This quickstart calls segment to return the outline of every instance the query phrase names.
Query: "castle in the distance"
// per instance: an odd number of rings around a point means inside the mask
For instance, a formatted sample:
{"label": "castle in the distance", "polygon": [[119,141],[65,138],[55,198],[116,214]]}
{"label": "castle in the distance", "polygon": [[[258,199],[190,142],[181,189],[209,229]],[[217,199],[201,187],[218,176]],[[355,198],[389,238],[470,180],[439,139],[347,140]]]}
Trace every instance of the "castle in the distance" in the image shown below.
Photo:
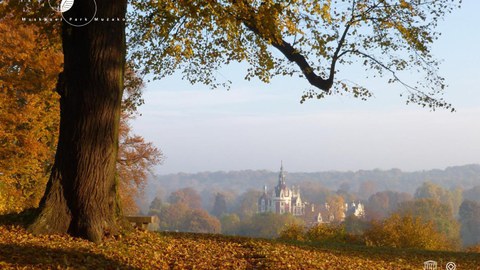
{"label": "castle in the distance", "polygon": [[267,186],[264,186],[264,192],[259,199],[258,206],[258,211],[261,213],[267,212],[271,212],[279,214],[290,213],[296,216],[303,216],[305,213],[305,203],[301,200],[300,192],[298,188],[294,186],[290,189],[287,187],[285,179],[285,174],[283,170],[283,164],[282,162],[280,170],[278,183],[273,192],[267,192]]}
{"label": "castle in the distance", "polygon": [[339,221],[343,221],[347,215],[353,215],[362,219],[365,215],[364,205],[360,202],[355,203],[353,202],[349,204],[347,203],[341,208],[345,209],[340,217],[335,217],[332,211],[330,211],[330,207],[327,202],[319,207],[315,207],[315,205],[302,201],[299,187],[294,186],[290,189],[286,184],[286,178],[282,161],[281,165],[278,182],[273,191],[268,191],[266,186],[264,186],[264,191],[258,201],[258,212],[261,213],[272,212],[278,214],[292,213],[292,215],[304,218],[307,225],[312,225],[320,223],[329,223],[335,220]]}

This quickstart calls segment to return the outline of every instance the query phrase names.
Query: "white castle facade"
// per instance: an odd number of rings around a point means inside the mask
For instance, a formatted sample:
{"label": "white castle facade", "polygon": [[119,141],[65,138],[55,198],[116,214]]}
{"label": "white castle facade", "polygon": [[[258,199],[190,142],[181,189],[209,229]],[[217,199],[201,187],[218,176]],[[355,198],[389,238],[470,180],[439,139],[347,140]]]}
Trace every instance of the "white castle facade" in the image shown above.
{"label": "white castle facade", "polygon": [[273,192],[269,193],[267,191],[267,186],[264,186],[264,192],[260,198],[258,203],[259,209],[257,210],[261,213],[267,212],[271,212],[279,214],[290,213],[295,216],[301,216],[305,214],[305,204],[301,198],[299,189],[294,186],[291,189],[287,187],[285,179],[285,174],[283,170],[283,165],[282,163],[280,170],[279,178],[278,183]]}
{"label": "white castle facade", "polygon": [[357,202],[345,203],[343,207],[343,214],[339,217],[335,217],[331,211],[328,203],[325,203],[319,207],[315,207],[315,205],[302,201],[299,187],[293,186],[290,189],[286,184],[286,177],[283,168],[283,164],[281,164],[278,182],[273,191],[268,191],[266,186],[264,186],[264,192],[258,200],[258,212],[261,213],[272,212],[278,214],[282,214],[289,213],[295,216],[302,217],[304,218],[307,224],[329,223],[335,220],[338,221],[343,221],[346,216],[352,215],[361,218],[365,216],[364,204]]}

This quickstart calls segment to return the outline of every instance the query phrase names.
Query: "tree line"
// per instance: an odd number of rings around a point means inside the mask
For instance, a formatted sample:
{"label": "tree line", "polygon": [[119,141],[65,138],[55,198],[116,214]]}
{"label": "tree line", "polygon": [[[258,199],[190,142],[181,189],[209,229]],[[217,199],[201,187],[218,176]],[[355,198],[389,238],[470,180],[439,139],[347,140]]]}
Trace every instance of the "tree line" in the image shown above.
{"label": "tree line", "polygon": [[[376,169],[372,170],[346,171],[347,172],[336,171],[314,172],[309,173],[301,172],[287,172],[287,181],[289,185],[297,185],[303,187],[303,193],[307,193],[313,189],[317,189],[321,187],[332,190],[338,190],[340,186],[351,191],[358,190],[362,199],[368,199],[369,196],[378,191],[388,190],[413,194],[418,186],[427,180],[443,187],[469,189],[480,184],[480,163],[460,166],[453,166],[442,170],[438,169],[408,172],[397,169],[385,170]],[[157,174],[149,181],[149,190],[146,194],[151,201],[159,190],[168,193],[184,187],[194,186],[200,191],[216,188],[223,190],[231,190],[237,192],[243,192],[249,189],[259,189],[266,185],[270,187],[275,186],[278,180],[278,172],[263,170],[226,171],[190,173],[182,173],[161,175]]]}
{"label": "tree line", "polygon": [[[365,244],[404,247],[457,250],[480,244],[480,196],[480,186],[464,191],[457,189],[446,189],[431,182],[424,182],[413,194],[387,190],[374,193],[366,200],[361,199],[358,195],[341,189],[330,191],[323,199],[317,200],[319,205],[328,202],[333,210],[337,206],[342,209],[345,202],[352,200],[361,201],[365,206],[365,218],[359,218],[348,214],[345,219],[334,219],[330,224],[319,224],[315,231],[317,242],[322,236],[326,242],[330,238],[348,239]],[[290,214],[258,213],[258,202],[261,192],[253,189],[239,194],[228,192],[216,192],[213,197],[209,196],[210,204],[204,204],[200,193],[191,187],[180,189],[170,194],[166,200],[159,196],[152,201],[148,214],[158,216],[160,221],[157,230],[218,233],[256,237],[276,238],[280,237],[292,239],[306,237],[303,228],[308,227],[305,218],[294,217]]]}

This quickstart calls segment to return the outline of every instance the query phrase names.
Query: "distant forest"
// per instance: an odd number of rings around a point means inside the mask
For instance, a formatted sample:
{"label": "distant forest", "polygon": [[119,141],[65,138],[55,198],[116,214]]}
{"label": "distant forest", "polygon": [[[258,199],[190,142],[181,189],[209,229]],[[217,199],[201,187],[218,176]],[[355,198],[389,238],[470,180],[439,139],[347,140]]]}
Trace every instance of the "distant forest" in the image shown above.
{"label": "distant forest", "polygon": [[[469,165],[449,167],[443,170],[438,169],[410,172],[404,172],[399,169],[381,170],[365,170],[341,172],[333,171],[307,173],[301,172],[289,172],[286,166],[288,186],[297,185],[305,196],[309,198],[308,193],[321,189],[330,190],[340,190],[351,193],[355,193],[357,198],[365,200],[371,195],[377,192],[388,190],[413,194],[419,186],[428,181],[450,190],[460,188],[464,191],[480,185],[480,164],[474,164]],[[204,172],[192,174],[183,173],[164,175],[156,175],[150,180],[145,192],[145,198],[141,204],[144,209],[156,196],[165,198],[172,192],[185,187],[191,187],[198,191],[204,198],[210,198],[217,192],[228,192],[239,194],[249,190],[262,190],[265,184],[270,190],[275,186],[278,180],[278,171],[274,172],[265,170],[244,170],[227,172],[220,171],[216,172]]]}

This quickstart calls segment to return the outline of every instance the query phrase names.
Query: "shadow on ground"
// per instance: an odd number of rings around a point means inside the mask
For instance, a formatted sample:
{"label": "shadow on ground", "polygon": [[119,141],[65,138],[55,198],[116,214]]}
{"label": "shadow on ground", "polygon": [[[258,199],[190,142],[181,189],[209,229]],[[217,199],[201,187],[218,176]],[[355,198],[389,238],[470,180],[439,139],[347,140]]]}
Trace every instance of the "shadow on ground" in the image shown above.
{"label": "shadow on ground", "polygon": [[66,269],[70,268],[75,269],[129,269],[134,270],[139,268],[132,267],[113,260],[102,255],[92,253],[86,250],[84,251],[72,250],[56,248],[48,248],[40,246],[13,244],[0,244],[0,268],[5,267],[5,263],[13,268],[28,269],[34,268],[39,269]]}
{"label": "shadow on ground", "polygon": [[0,225],[16,225],[26,227],[33,222],[38,213],[38,209],[34,208],[30,208],[32,209],[27,209],[19,213],[15,213],[7,214],[0,215]]}

